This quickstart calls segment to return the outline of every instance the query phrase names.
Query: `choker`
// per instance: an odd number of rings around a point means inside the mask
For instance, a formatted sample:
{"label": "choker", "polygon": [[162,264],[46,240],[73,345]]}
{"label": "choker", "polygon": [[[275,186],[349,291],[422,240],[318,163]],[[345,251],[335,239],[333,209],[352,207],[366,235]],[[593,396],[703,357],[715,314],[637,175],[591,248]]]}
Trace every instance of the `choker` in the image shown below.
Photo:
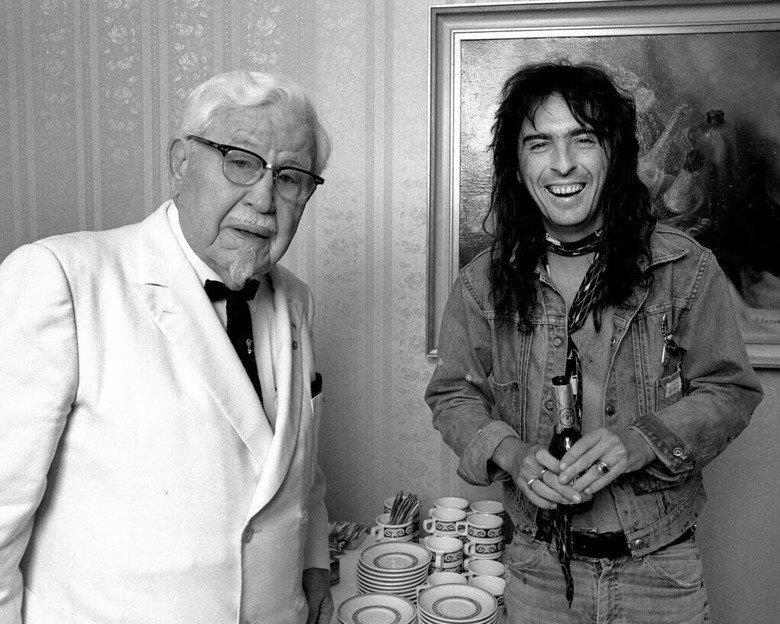
{"label": "choker", "polygon": [[603,228],[602,228],[577,241],[571,242],[562,242],[552,236],[548,233],[545,234],[545,242],[547,251],[560,255],[570,257],[579,256],[594,252],[600,248],[602,241]]}

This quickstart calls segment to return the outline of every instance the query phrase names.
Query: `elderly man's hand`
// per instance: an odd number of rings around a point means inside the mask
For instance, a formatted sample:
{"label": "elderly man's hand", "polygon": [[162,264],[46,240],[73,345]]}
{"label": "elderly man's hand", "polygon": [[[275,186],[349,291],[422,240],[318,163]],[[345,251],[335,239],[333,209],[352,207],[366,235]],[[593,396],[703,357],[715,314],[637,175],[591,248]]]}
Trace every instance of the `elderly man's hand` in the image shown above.
{"label": "elderly man's hand", "polygon": [[329,584],[330,571],[319,568],[309,568],[303,571],[302,584],[303,589],[308,605],[308,613],[307,624],[330,624],[334,608],[333,602],[330,591],[330,582]]}
{"label": "elderly man's hand", "polygon": [[563,484],[571,485],[574,489],[587,495],[591,495],[602,489],[622,474],[640,469],[652,461],[655,457],[653,450],[639,433],[630,429],[613,431],[606,428],[600,428],[583,435],[562,458],[558,467],[560,471],[558,479]]}

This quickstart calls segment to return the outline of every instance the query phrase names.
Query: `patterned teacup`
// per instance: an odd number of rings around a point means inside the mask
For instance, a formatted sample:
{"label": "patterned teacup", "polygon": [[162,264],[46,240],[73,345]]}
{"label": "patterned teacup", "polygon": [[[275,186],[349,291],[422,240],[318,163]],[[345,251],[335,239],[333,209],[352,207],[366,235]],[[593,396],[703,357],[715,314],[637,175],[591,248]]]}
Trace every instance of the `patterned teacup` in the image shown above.
{"label": "patterned teacup", "polygon": [[449,508],[432,508],[429,513],[431,517],[423,521],[423,528],[429,533],[437,535],[457,536],[457,525],[466,518],[466,511]]}
{"label": "patterned teacup", "polygon": [[506,578],[506,568],[504,564],[499,561],[481,558],[470,558],[464,561],[464,569],[463,576],[469,579],[476,576],[493,576],[502,578]]}
{"label": "patterned teacup", "polygon": [[468,557],[481,558],[497,558],[501,556],[504,550],[505,546],[503,539],[500,538],[492,542],[481,541],[475,542],[470,541],[463,545],[463,551]]}
{"label": "patterned teacup", "polygon": [[425,538],[423,542],[426,548],[430,551],[433,556],[431,564],[434,568],[445,570],[451,568],[461,568],[463,559],[463,549],[461,541],[456,537],[432,535]]}
{"label": "patterned teacup", "polygon": [[504,511],[504,507],[501,502],[493,500],[482,500],[473,502],[470,506],[470,513],[479,513],[497,515],[501,515]]}
{"label": "patterned teacup", "polygon": [[466,499],[458,497],[442,497],[434,501],[434,507],[439,508],[460,509],[465,511],[469,508],[469,504]]}
{"label": "patterned teacup", "polygon": [[475,542],[484,541],[492,541],[498,539],[503,539],[503,519],[499,516],[491,514],[477,513],[473,513],[467,517],[467,521],[458,522],[456,528],[456,534],[467,537],[469,541]]}
{"label": "patterned teacup", "polygon": [[433,586],[444,584],[466,584],[467,582],[465,578],[459,573],[448,571],[438,571],[430,574],[425,583],[417,587],[415,591],[418,597],[420,592]]}
{"label": "patterned teacup", "polygon": [[371,535],[375,540],[382,541],[411,541],[414,537],[414,523],[411,521],[401,524],[389,524],[390,514],[385,513],[378,516],[375,521],[376,525],[371,528]]}

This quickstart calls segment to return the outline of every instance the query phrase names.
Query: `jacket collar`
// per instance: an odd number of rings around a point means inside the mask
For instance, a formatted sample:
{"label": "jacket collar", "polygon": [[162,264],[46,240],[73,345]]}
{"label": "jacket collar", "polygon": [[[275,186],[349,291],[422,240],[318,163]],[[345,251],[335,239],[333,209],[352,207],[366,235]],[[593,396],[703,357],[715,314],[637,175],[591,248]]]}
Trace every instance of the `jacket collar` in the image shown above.
{"label": "jacket collar", "polygon": [[[276,268],[270,272],[273,293],[271,338],[266,341],[275,343],[274,364],[276,393],[275,414],[275,434],[251,383],[245,374],[229,340],[195,272],[175,239],[166,215],[166,203],[141,223],[143,234],[135,252],[137,260],[134,281],[150,314],[182,362],[201,378],[203,384],[249,450],[262,479],[269,480],[268,485],[278,487],[292,456],[290,438],[296,437],[300,415],[300,388],[293,388],[293,380],[301,375],[293,372],[294,362],[301,363],[293,357],[291,326],[295,312],[290,303],[290,293]],[[254,320],[260,312],[260,304],[257,299],[250,304]]]}

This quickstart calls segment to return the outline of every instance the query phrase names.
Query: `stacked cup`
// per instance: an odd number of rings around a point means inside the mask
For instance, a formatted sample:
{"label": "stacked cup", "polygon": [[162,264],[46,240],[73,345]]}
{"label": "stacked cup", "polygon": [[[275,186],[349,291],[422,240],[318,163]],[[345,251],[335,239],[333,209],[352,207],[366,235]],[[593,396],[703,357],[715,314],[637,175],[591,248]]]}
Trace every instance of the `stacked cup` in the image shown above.
{"label": "stacked cup", "polygon": [[446,497],[435,500],[433,507],[429,510],[430,517],[423,521],[423,528],[432,535],[425,538],[424,543],[432,555],[431,572],[441,571],[460,572],[462,568],[463,554],[463,545],[457,533],[457,525],[466,519],[468,503],[465,499],[454,497]]}
{"label": "stacked cup", "polygon": [[504,551],[503,517],[493,514],[476,512],[471,514],[463,521],[456,523],[456,532],[467,540],[463,547],[465,554],[471,559],[488,559],[495,560],[500,559]]}
{"label": "stacked cup", "polygon": [[423,544],[432,556],[429,572],[451,572],[458,573],[462,570],[462,566],[464,557],[463,545],[460,539],[453,536],[439,535],[430,535],[423,540]]}
{"label": "stacked cup", "polygon": [[504,592],[506,584],[506,568],[504,564],[496,560],[484,559],[471,559],[465,566],[465,571],[461,574],[467,580],[470,585],[482,588],[487,591],[496,598],[500,610],[504,605]]}

